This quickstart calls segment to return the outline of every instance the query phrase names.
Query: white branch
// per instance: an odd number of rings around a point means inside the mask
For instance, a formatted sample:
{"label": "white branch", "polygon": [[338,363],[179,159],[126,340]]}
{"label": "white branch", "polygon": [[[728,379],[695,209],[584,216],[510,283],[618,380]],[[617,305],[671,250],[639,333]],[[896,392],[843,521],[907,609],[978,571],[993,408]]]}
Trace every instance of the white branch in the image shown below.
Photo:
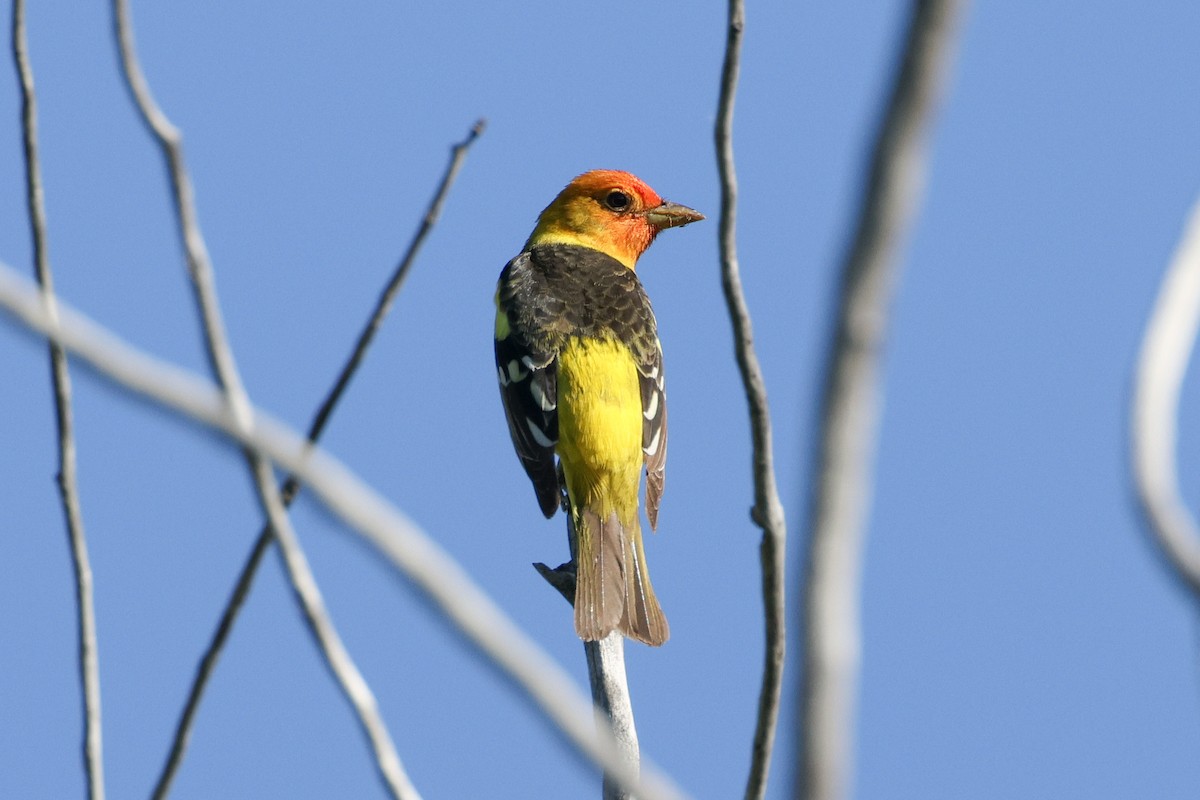
{"label": "white branch", "polygon": [[567,674],[487,596],[451,557],[396,508],[325,451],[310,446],[302,436],[256,409],[251,409],[249,430],[241,428],[225,403],[222,394],[211,382],[139,351],[64,303],[59,306],[60,319],[54,322],[44,310],[37,290],[8,266],[0,263],[0,306],[21,325],[55,341],[119,385],[209,427],[295,473],[334,514],[338,515],[430,599],[435,608],[558,728],[583,755],[613,775],[644,800],[664,800],[686,796],[662,773],[644,760],[640,778],[633,774],[615,746],[611,730],[596,730],[593,707]]}
{"label": "white branch", "polygon": [[919,204],[926,171],[929,131],[950,56],[962,0],[918,0],[913,4],[903,57],[877,137],[853,241],[842,266],[838,315],[824,381],[820,434],[812,500],[804,604],[804,657],[795,797],[810,800],[839,800],[848,796],[852,773],[853,733],[861,640],[859,604],[863,542],[870,501],[882,385],[880,364],[893,288],[898,276],[898,255]]}
{"label": "white branch", "polygon": [[[592,698],[596,705],[597,724],[612,729],[622,756],[631,769],[636,771],[640,762],[640,752],[624,660],[624,635],[618,630],[601,640],[584,642]],[[602,800],[632,800],[633,795],[619,783],[605,774],[602,787]]]}
{"label": "white branch", "polygon": [[1176,459],[1177,421],[1180,392],[1200,323],[1200,202],[1196,204],[1163,282],[1149,321],[1137,365],[1131,412],[1131,457],[1134,481],[1146,516],[1156,540],[1171,566],[1196,596],[1200,597],[1200,528],[1180,497]]}
{"label": "white branch", "polygon": [[[77,632],[79,667],[83,698],[84,728],[83,755],[89,800],[103,800],[105,796],[103,762],[100,677],[92,573],[78,490],[77,464],[70,376],[66,353],[52,342],[49,348],[59,446],[59,469],[57,481],[67,529],[73,567],[78,615]],[[24,0],[14,0],[12,23],[12,48],[22,95],[22,120],[28,213],[32,235],[35,266],[38,282],[42,288],[47,312],[53,318],[58,312],[49,257],[37,132],[37,102],[26,37]]]}

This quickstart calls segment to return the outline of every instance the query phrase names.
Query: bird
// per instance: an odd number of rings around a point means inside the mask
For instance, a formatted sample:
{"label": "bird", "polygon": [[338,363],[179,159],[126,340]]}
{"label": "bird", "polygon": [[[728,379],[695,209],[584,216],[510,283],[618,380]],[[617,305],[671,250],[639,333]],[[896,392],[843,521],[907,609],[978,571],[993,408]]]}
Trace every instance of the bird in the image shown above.
{"label": "bird", "polygon": [[575,177],[541,213],[522,251],[502,269],[495,292],[495,361],[502,402],[512,442],[547,520],[564,505],[576,536],[574,630],[584,641],[598,641],[615,632],[656,647],[669,638],[669,626],[650,582],[639,520],[639,487],[645,470],[645,513],[652,529],[656,529],[664,482],[667,428],[662,349],[650,300],[635,272],[638,260],[661,231],[705,219],[701,212],[663,199],[642,180],[623,170],[593,170]]}

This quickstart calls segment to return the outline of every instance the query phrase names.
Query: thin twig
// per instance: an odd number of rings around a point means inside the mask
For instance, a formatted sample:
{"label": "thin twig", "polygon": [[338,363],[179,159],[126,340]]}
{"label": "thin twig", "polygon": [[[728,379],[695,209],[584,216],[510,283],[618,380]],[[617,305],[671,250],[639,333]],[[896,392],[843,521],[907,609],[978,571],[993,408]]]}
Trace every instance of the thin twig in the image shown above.
{"label": "thin twig", "polygon": [[[66,523],[73,568],[78,619],[77,639],[80,678],[83,696],[84,732],[82,751],[89,799],[102,800],[105,795],[103,770],[101,702],[92,573],[79,500],[71,384],[66,354],[60,346],[50,342],[49,353],[57,428],[59,469],[57,483]],[[37,135],[37,102],[26,37],[24,0],[14,0],[12,22],[12,50],[20,84],[27,204],[36,274],[47,312],[55,319],[58,313],[51,268],[49,263],[47,234]]]}
{"label": "thin twig", "polygon": [[[452,147],[449,163],[438,187],[404,255],[380,296],[374,310],[359,337],[351,355],[315,416],[308,433],[310,441],[318,440],[333,410],[349,383],[393,303],[409,272],[421,245],[439,218],[446,198],[472,144],[486,129],[486,120],[478,119],[465,139]],[[296,489],[292,480],[293,485],[283,491],[289,502]]]}
{"label": "thin twig", "polygon": [[1180,496],[1176,458],[1178,407],[1181,388],[1200,325],[1200,200],[1192,210],[1186,228],[1161,285],[1155,307],[1148,322],[1136,369],[1131,408],[1130,456],[1133,478],[1149,527],[1169,566],[1195,597],[1200,598],[1200,528]]}
{"label": "thin twig", "polygon": [[[211,368],[221,386],[233,417],[243,432],[252,427],[251,407],[229,346],[217,296],[213,272],[198,221],[190,178],[185,164],[181,135],[155,103],[138,65],[127,0],[114,0],[114,22],[125,79],[143,120],[162,150],[170,179],[178,224]],[[295,595],[327,665],[354,710],[372,748],[381,779],[396,800],[414,800],[419,796],[405,773],[374,696],[337,634],[281,499],[269,461],[248,448],[244,452],[261,505],[274,534]],[[165,797],[169,790],[169,778],[155,789],[156,798]]]}
{"label": "thin twig", "polygon": [[745,793],[746,800],[758,800],[765,795],[778,718],[786,644],[785,617],[785,568],[786,520],[774,473],[770,415],[765,383],[753,345],[752,323],[741,283],[736,244],[737,183],[732,140],[733,115],[739,73],[744,19],[744,0],[729,0],[726,47],[721,77],[717,120],[714,134],[721,185],[721,211],[718,231],[724,293],[732,325],[736,357],[749,409],[753,450],[754,502],[750,518],[762,529],[760,556],[765,633],[763,673],[750,766]]}
{"label": "thin twig", "polygon": [[951,54],[960,0],[918,0],[913,6],[901,64],[877,137],[854,238],[841,270],[838,313],[826,367],[820,417],[820,438],[815,465],[804,603],[805,627],[799,742],[794,796],[806,800],[838,800],[849,796],[852,770],[853,722],[860,647],[859,597],[864,526],[870,501],[881,383],[879,365],[893,287],[898,277],[898,254],[917,209],[926,172],[929,131]]}
{"label": "thin twig", "polygon": [[437,611],[568,739],[580,754],[618,778],[642,800],[667,800],[685,797],[669,779],[643,758],[640,777],[632,773],[624,762],[610,730],[596,724],[590,703],[560,666],[507,616],[437,543],[336,459],[260,410],[251,409],[252,427],[245,429],[229,407],[222,392],[210,382],[138,350],[64,303],[59,306],[59,319],[52,319],[42,304],[39,291],[8,266],[0,262],[0,305],[18,324],[52,340],[117,385],[190,419],[201,423],[297,474],[314,495],[429,599],[431,607]]}
{"label": "thin twig", "polygon": [[[486,127],[483,119],[477,121],[465,139],[452,147],[450,162],[413,238],[381,294],[349,357],[331,389],[319,407],[308,430],[308,440],[314,443],[318,441],[331,415],[390,309],[422,243],[440,215],[442,207],[469,148]],[[211,640],[200,662],[185,705],[177,724],[171,748],[157,785],[165,791],[182,761],[201,699],[251,587],[260,563],[273,539],[271,525],[262,528],[240,573]],[[297,495],[300,485],[294,474],[289,474],[283,482],[280,492],[284,506],[289,507]]]}

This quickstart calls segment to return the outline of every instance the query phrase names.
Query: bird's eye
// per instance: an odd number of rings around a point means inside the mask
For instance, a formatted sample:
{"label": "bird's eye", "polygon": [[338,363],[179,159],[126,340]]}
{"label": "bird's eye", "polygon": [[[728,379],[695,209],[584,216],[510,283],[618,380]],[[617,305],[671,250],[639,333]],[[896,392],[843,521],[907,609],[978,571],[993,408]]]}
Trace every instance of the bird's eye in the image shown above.
{"label": "bird's eye", "polygon": [[630,196],[619,190],[613,190],[606,195],[604,199],[605,206],[614,211],[621,212],[628,210],[631,202]]}

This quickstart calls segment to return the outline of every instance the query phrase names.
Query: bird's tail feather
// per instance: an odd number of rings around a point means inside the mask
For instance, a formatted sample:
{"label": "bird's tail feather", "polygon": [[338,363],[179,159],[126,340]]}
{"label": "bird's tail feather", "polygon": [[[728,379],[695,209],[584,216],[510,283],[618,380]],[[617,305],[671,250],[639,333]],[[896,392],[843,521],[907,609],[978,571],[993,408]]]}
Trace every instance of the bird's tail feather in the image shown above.
{"label": "bird's tail feather", "polygon": [[621,630],[628,636],[653,646],[662,645],[669,637],[669,626],[652,587],[644,553],[643,542],[638,521],[635,517],[631,535],[625,537],[626,551],[626,598]]}
{"label": "bird's tail feather", "polygon": [[601,640],[615,630],[619,630],[627,636],[654,646],[663,644],[669,636],[669,628],[650,582],[639,526],[636,518],[628,529],[620,523],[615,510],[604,518],[586,506],[576,517],[577,555],[577,577],[575,603],[575,623],[577,634],[585,641]]}

